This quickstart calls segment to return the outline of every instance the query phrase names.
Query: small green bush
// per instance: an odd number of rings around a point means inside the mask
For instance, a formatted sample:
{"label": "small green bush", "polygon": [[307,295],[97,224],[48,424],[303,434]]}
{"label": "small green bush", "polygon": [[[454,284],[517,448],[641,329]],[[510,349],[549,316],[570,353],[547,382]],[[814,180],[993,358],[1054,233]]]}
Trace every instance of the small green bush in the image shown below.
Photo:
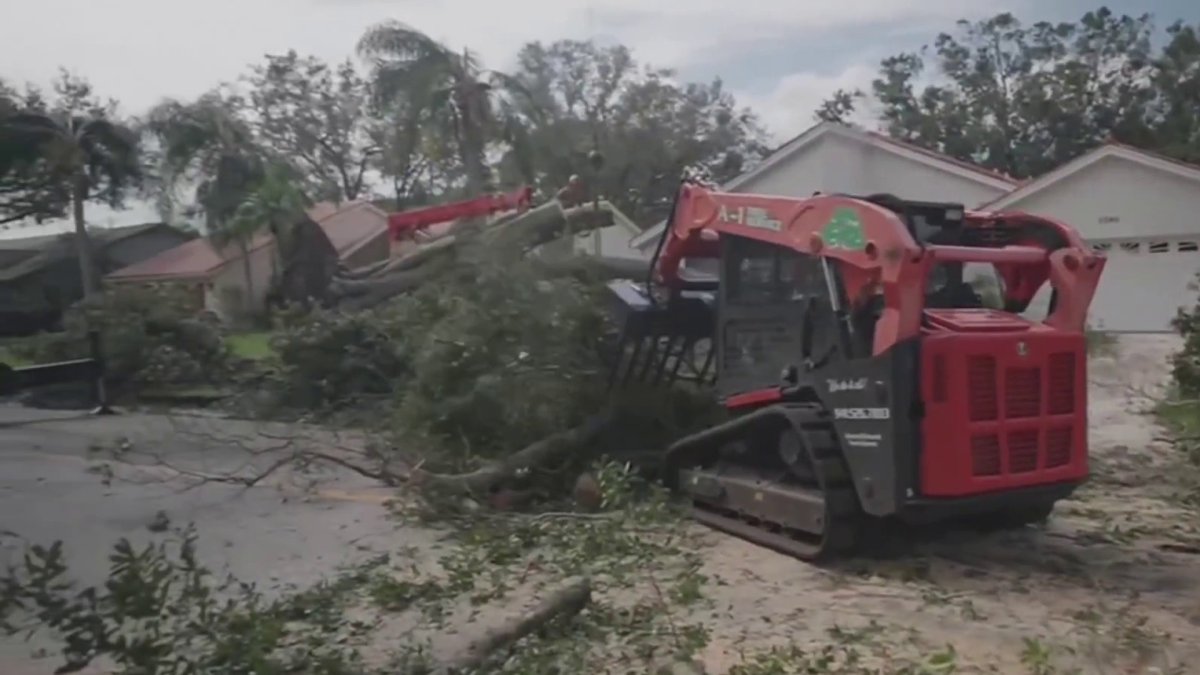
{"label": "small green bush", "polygon": [[390,309],[346,314],[327,310],[303,311],[297,308],[282,311],[276,315],[276,333],[271,339],[271,348],[279,365],[277,383],[282,399],[288,406],[308,410],[335,410],[357,405],[364,398],[391,397],[408,374],[409,366],[402,335],[403,319]]}
{"label": "small green bush", "polygon": [[117,286],[68,310],[64,316],[64,332],[44,334],[10,347],[18,356],[32,362],[46,362],[87,357],[89,353],[87,334],[92,329],[100,333],[110,386],[139,388],[148,385],[210,384],[223,380],[230,374],[229,353],[217,326],[199,319],[193,303],[183,290],[171,287]]}
{"label": "small green bush", "polygon": [[1116,354],[1118,342],[1116,336],[1110,333],[1088,327],[1084,329],[1088,354],[1094,356],[1112,356]]}
{"label": "small green bush", "polygon": [[44,630],[61,642],[63,663],[54,673],[78,672],[98,660],[112,662],[118,675],[176,675],[208,673],[252,673],[260,675],[280,675],[301,672],[325,675],[346,675],[362,671],[351,651],[342,647],[319,626],[308,627],[316,635],[304,635],[315,648],[297,649],[291,645],[303,644],[293,633],[288,600],[270,602],[253,588],[232,578],[219,580],[198,560],[196,531],[190,525],[138,549],[127,539],[118,540],[109,554],[110,575],[100,587],[77,588],[60,541],[47,546],[28,545],[22,560],[0,576],[0,634]]}
{"label": "small green bush", "polygon": [[[1182,348],[1172,358],[1172,376],[1179,392],[1183,397],[1193,398],[1200,394],[1200,300],[1190,309],[1179,308],[1175,318],[1172,322],[1172,326],[1184,341]],[[1197,285],[1193,284],[1193,290]]]}

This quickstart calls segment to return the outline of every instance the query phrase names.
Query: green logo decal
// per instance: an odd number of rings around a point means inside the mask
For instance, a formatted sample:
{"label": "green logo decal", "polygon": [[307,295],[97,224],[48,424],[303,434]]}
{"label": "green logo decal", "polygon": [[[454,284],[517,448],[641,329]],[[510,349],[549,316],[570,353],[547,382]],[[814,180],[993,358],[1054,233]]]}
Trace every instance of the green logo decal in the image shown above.
{"label": "green logo decal", "polygon": [[866,245],[866,240],[863,232],[862,223],[855,209],[848,207],[839,207],[820,232],[824,242],[828,247],[852,250],[863,250]]}

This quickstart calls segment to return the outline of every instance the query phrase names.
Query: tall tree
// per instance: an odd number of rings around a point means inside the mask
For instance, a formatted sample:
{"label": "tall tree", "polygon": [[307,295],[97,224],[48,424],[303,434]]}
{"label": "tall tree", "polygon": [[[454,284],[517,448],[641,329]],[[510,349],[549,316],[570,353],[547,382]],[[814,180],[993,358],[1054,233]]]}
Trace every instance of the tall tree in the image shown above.
{"label": "tall tree", "polygon": [[417,110],[427,114],[430,120],[444,126],[452,136],[465,174],[467,191],[471,195],[479,194],[491,186],[492,176],[487,157],[490,142],[499,139],[504,125],[497,113],[496,99],[503,93],[514,89],[514,81],[502,73],[484,69],[475,55],[468,50],[459,53],[405,24],[393,21],[379,24],[367,30],[359,42],[358,51],[371,65],[376,94],[382,102],[402,97]]}
{"label": "tall tree", "polygon": [[42,151],[40,143],[31,141],[30,135],[12,127],[5,122],[16,113],[45,113],[45,104],[35,89],[21,94],[0,79],[0,226],[31,220],[38,222],[48,219],[66,217],[70,198],[69,190],[64,189],[64,183],[54,175],[54,167]]}
{"label": "tall tree", "polygon": [[294,50],[281,55],[267,55],[265,64],[256,65],[247,79],[250,117],[260,143],[301,170],[314,196],[338,201],[358,199],[367,189],[366,175],[373,158],[382,150],[374,134],[376,121],[372,116],[369,85],[349,60],[333,67],[314,57],[301,57]]}
{"label": "tall tree", "polygon": [[[1121,17],[1103,8],[1086,13],[1077,23],[1039,22],[1027,27],[1008,12],[978,22],[958,21],[956,32],[939,34],[932,47],[883,59],[871,91],[881,108],[881,122],[891,135],[1021,178],[1037,175],[1072,158],[1110,137],[1144,143],[1149,137],[1146,116],[1151,96],[1149,84],[1151,18],[1147,15]],[[847,101],[835,98],[825,103],[825,109],[842,109]],[[919,88],[918,79],[930,74],[934,82]]]}
{"label": "tall tree", "polygon": [[[120,205],[127,189],[138,184],[143,174],[140,159],[139,139],[132,130],[115,119],[115,102],[100,102],[87,81],[64,71],[54,85],[55,100],[48,107],[28,106],[3,116],[0,141],[18,157],[34,158],[34,176],[51,195],[66,195],[70,204],[84,296],[91,297],[99,290],[99,274],[96,265],[94,248],[87,229],[86,202],[99,201],[114,206]],[[0,163],[0,174],[7,170]]]}
{"label": "tall tree", "polygon": [[847,122],[856,109],[856,102],[866,95],[859,89],[850,90],[838,89],[829,98],[822,102],[814,113],[814,118],[819,121],[843,123]]}
{"label": "tall tree", "polygon": [[162,189],[173,200],[181,188],[194,190],[190,207],[202,213],[208,233],[216,232],[226,225],[265,173],[266,153],[257,143],[252,128],[240,114],[241,99],[210,91],[193,102],[165,101],[149,112],[145,128],[157,140],[160,150]]}
{"label": "tall tree", "polygon": [[244,199],[224,225],[212,234],[213,242],[219,246],[236,245],[240,251],[248,299],[256,297],[251,250],[252,243],[263,231],[268,231],[276,238],[275,273],[282,273],[282,262],[279,257],[280,238],[286,236],[290,228],[312,203],[297,186],[300,181],[294,170],[285,165],[273,164],[267,167],[261,179],[246,194]]}
{"label": "tall tree", "polygon": [[1153,90],[1156,97],[1151,105],[1150,123],[1155,143],[1160,150],[1185,161],[1200,162],[1200,27],[1177,22],[1167,28],[1168,42],[1154,61]]}
{"label": "tall tree", "polygon": [[680,175],[688,168],[701,167],[718,181],[730,179],[764,154],[763,132],[753,114],[739,106],[719,80],[708,83],[679,83],[672,71],[641,66],[624,46],[601,47],[589,41],[562,40],[548,45],[536,42],[526,45],[519,54],[519,66],[514,75],[531,97],[510,102],[525,124],[513,130],[514,142],[503,168],[515,178],[531,176],[545,193],[555,190],[575,175],[634,218],[648,223],[666,214]]}

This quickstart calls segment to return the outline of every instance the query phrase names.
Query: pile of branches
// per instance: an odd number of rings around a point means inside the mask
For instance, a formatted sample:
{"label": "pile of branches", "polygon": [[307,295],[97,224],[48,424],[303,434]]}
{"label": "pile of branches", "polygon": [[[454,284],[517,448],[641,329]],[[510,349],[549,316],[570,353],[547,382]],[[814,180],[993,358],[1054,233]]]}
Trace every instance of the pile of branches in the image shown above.
{"label": "pile of branches", "polygon": [[[571,489],[584,465],[601,455],[638,461],[658,458],[667,443],[714,416],[710,394],[682,388],[661,389],[623,388],[617,397],[607,388],[608,359],[618,328],[609,317],[604,282],[614,277],[643,277],[646,264],[617,263],[575,254],[563,239],[612,224],[615,212],[605,201],[569,208],[553,201],[497,221],[457,222],[446,235],[368,269],[332,271],[310,297],[312,308],[282,315],[274,345],[279,361],[279,400],[330,413],[376,431],[381,441],[357,460],[368,462],[362,473],[379,477],[381,464],[390,468],[384,482],[420,484],[428,493],[486,497],[501,492],[547,497]],[[319,249],[310,243],[291,247],[286,269],[300,270],[304,252]]]}

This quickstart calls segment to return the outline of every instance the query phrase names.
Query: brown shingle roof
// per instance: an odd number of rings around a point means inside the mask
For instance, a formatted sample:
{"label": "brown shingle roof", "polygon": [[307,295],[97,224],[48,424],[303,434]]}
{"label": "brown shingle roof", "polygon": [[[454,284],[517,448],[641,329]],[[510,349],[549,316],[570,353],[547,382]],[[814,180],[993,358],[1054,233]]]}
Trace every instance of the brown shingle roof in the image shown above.
{"label": "brown shingle roof", "polygon": [[[2,258],[7,266],[0,270],[0,281],[11,281],[38,271],[57,261],[77,255],[74,243],[74,231],[17,239],[9,239],[0,244],[0,251],[4,251]],[[90,228],[89,233],[94,246],[99,250],[128,238],[157,229],[163,228],[180,231],[164,223],[147,223],[138,225],[106,228]],[[19,256],[18,252],[24,252],[29,255]]]}
{"label": "brown shingle roof", "polygon": [[[239,248],[232,245],[219,252],[208,237],[195,239],[144,260],[111,273],[106,278],[117,281],[188,280],[206,280],[226,264],[241,257]],[[251,243],[250,252],[254,252],[274,242],[270,233],[262,233]]]}

